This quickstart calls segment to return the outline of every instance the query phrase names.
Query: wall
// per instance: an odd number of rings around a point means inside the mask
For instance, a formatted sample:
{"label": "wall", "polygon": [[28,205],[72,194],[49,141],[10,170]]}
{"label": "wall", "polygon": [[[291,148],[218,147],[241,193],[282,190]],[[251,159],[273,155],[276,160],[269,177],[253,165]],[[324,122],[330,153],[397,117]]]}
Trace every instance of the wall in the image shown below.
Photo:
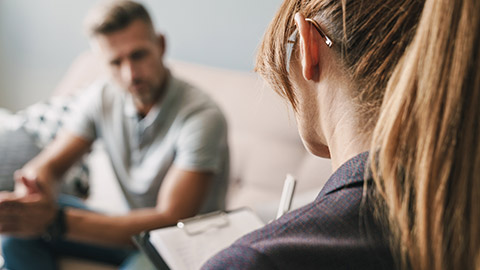
{"label": "wall", "polygon": [[[15,111],[44,98],[53,90],[74,58],[81,52],[88,49],[88,43],[82,32],[82,24],[84,16],[90,7],[98,1],[92,0],[0,0],[0,107]],[[182,1],[172,0],[144,0],[143,2],[151,12],[157,28],[167,36],[167,57],[225,68],[241,70],[252,70],[256,49],[266,27],[282,0],[186,0]]]}

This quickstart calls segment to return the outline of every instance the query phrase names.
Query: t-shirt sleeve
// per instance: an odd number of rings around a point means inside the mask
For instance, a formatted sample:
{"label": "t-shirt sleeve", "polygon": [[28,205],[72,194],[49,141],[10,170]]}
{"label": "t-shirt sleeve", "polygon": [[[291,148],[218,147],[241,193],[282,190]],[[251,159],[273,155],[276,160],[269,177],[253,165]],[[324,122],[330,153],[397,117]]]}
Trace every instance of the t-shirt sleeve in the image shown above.
{"label": "t-shirt sleeve", "polygon": [[72,103],[71,113],[69,117],[65,119],[64,128],[68,131],[87,140],[95,140],[97,136],[97,132],[95,122],[95,116],[101,113],[101,105],[102,89],[103,87],[101,83],[97,83],[87,88],[86,88],[84,92],[78,95]]}
{"label": "t-shirt sleeve", "polygon": [[177,141],[176,154],[174,164],[180,168],[189,170],[202,171],[210,171],[216,173],[220,170],[225,158],[228,150],[227,141],[227,126],[225,118],[219,109],[213,107],[196,113],[186,119],[181,129],[179,137]]}

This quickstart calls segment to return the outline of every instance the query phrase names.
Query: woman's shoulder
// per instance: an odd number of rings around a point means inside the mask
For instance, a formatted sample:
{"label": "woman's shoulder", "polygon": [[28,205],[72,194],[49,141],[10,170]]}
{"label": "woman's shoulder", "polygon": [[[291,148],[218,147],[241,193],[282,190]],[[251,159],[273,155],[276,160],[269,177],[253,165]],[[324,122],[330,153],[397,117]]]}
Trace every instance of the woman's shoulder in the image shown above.
{"label": "woman's shoulder", "polygon": [[[244,236],[227,249],[222,251],[209,261],[205,269],[222,269],[220,265],[232,267],[228,269],[317,269],[321,266],[327,269],[392,269],[393,263],[387,244],[368,237],[362,231],[360,227],[360,196],[357,202],[347,206],[337,200],[337,196],[330,195],[292,212],[256,231]],[[341,191],[339,196],[348,196],[349,192]],[[334,202],[338,203],[336,208]],[[373,230],[374,234],[378,230]]]}
{"label": "woman's shoulder", "polygon": [[229,248],[221,252],[209,264],[226,262],[244,265],[252,265],[251,269],[273,268],[286,269],[317,269],[321,266],[328,269],[393,269],[393,261],[388,247],[388,243],[383,239],[381,231],[366,208],[362,207],[363,185],[363,173],[368,155],[364,154],[346,164],[334,173],[327,183],[327,185],[314,202],[288,213],[268,225],[241,238]]}

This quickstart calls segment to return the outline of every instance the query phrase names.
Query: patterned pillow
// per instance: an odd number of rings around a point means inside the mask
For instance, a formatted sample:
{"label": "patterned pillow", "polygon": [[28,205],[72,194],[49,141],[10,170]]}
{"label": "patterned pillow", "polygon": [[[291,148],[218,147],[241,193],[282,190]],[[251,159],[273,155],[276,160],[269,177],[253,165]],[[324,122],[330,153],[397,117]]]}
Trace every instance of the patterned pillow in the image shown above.
{"label": "patterned pillow", "polygon": [[[58,132],[68,119],[74,105],[73,98],[75,97],[67,96],[54,97],[47,101],[37,103],[18,113],[24,119],[23,126],[25,130],[33,139],[36,144],[42,149],[48,145],[56,136]],[[62,192],[64,193],[82,197],[88,196],[89,188],[89,170],[86,161],[86,156],[72,167],[64,176],[63,181]]]}

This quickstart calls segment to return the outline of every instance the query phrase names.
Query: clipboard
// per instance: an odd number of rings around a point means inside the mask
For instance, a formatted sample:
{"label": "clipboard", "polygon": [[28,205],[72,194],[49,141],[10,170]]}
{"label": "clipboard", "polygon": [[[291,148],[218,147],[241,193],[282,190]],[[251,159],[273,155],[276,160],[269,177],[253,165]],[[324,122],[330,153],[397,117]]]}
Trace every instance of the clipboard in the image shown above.
{"label": "clipboard", "polygon": [[171,270],[168,266],[152,245],[150,241],[150,237],[149,232],[143,232],[141,233],[132,237],[132,238],[135,244],[140,250],[142,252],[148,257],[155,267],[159,270]]}
{"label": "clipboard", "polygon": [[229,246],[240,237],[265,225],[255,213],[249,208],[241,208],[228,212],[223,212],[219,211],[197,216],[187,219],[178,221],[177,226],[172,226],[142,233],[133,237],[134,242],[146,255],[159,270],[169,270],[198,269],[211,257],[220,251]]}

